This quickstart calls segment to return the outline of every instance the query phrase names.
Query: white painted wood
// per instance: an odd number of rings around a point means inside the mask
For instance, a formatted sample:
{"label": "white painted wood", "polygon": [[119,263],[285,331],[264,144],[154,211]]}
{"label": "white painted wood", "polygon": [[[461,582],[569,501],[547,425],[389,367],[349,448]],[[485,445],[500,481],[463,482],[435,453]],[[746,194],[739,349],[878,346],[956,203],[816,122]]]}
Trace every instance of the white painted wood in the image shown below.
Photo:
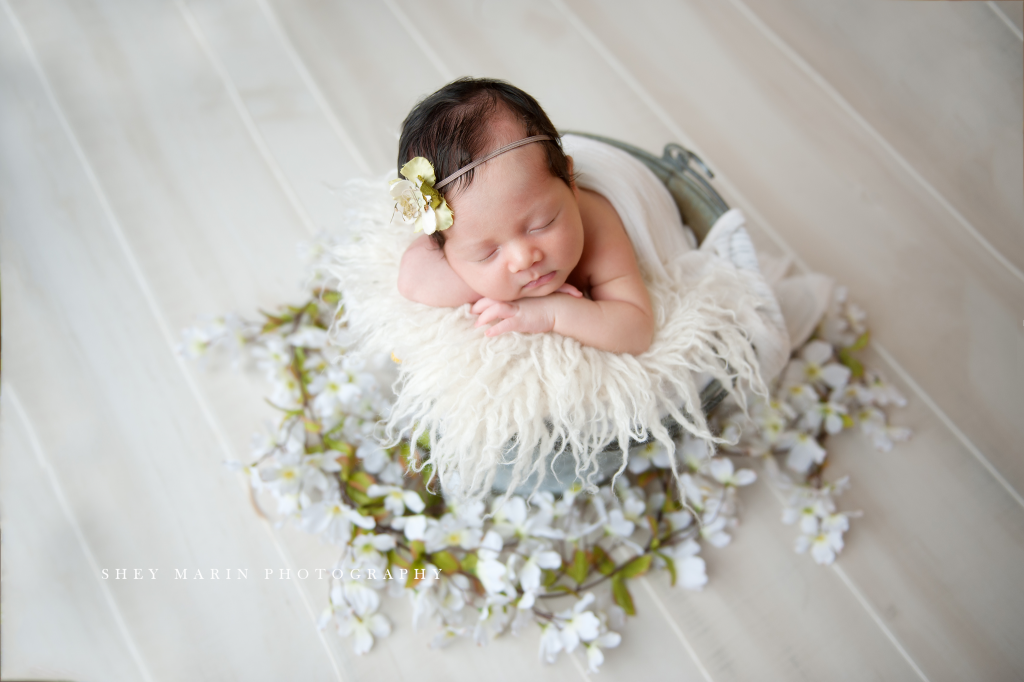
{"label": "white painted wood", "polygon": [[892,145],[892,154],[906,160],[976,230],[1018,269],[1024,268],[1024,162],[1018,150],[1024,148],[1021,112],[1024,99],[1024,62],[1021,58],[1021,42],[984,3],[932,3],[921,5],[870,1],[853,5],[837,2],[797,3],[763,2],[744,5],[736,1],[792,49],[795,58],[818,74],[866,125],[885,140],[878,145]]}
{"label": "white painted wood", "polygon": [[[876,337],[981,456],[1024,490],[1013,406],[1020,404],[1021,288],[896,159],[743,15],[723,3],[640,5],[529,2],[345,3],[203,0],[162,4],[50,0],[13,3],[60,109],[55,112],[7,14],[0,18],[0,252],[4,281],[5,378],[16,388],[91,549],[102,562],[251,566],[250,582],[113,582],[110,592],[156,679],[573,679],[587,676],[569,659],[551,668],[536,663],[536,637],[435,651],[425,648],[431,633],[411,633],[407,604],[389,605],[396,633],[361,659],[333,634],[319,635],[312,620],[326,601],[327,586],[311,580],[256,580],[259,569],[328,566],[337,553],[291,527],[267,532],[236,477],[219,466],[225,456],[245,457],[248,435],[269,412],[259,377],[182,366],[171,354],[167,335],[204,312],[251,311],[296,297],[300,270],[287,256],[308,233],[305,223],[336,229],[336,199],[327,189],[361,172],[392,168],[398,126],[411,105],[454,73],[506,77],[537,96],[559,126],[612,135],[654,150],[673,138],[696,146],[719,172],[728,198],[760,221],[754,238],[769,246],[771,228],[811,267],[836,275],[868,310]],[[837,470],[854,474],[844,507],[864,509],[837,570],[822,569],[790,551],[794,531],[778,524],[779,504],[763,488],[744,495],[746,511],[732,547],[708,553],[710,585],[699,595],[666,588],[662,574],[633,589],[641,615],[628,624],[621,649],[609,652],[604,677],[691,679],[1006,679],[1023,675],[1021,582],[1013,570],[1024,553],[1022,510],[922,399],[896,417],[916,430],[915,440],[881,456],[855,437],[837,440]],[[130,654],[100,609],[96,576],[85,574],[61,514],[31,505],[51,498],[5,396],[0,491],[4,538],[4,676],[53,674],[110,679],[133,676]],[[922,75],[912,98],[900,94],[856,40],[835,40],[842,64],[810,30],[841,9],[831,4],[797,11],[774,2],[763,18],[1000,250],[1008,215],[1022,224],[1011,195],[938,164],[961,147],[937,148],[930,132],[911,125],[921,108],[937,102],[947,121],[965,106]],[[1008,105],[987,81],[969,84],[1006,118]],[[59,621],[73,643],[55,657],[47,618]],[[24,555],[19,548],[71,557],[70,569]],[[970,29],[944,15],[936,23],[967,41]],[[978,126],[974,150],[1003,128]],[[875,6],[858,25],[888,16]],[[892,61],[907,53],[886,42]],[[40,593],[56,580],[66,592]]]}

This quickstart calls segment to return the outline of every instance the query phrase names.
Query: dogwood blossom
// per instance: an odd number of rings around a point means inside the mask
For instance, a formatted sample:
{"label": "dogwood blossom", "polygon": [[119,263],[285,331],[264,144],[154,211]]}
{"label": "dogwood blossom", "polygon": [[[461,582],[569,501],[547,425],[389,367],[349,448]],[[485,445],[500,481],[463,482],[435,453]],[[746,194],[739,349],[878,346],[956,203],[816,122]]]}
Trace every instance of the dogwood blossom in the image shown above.
{"label": "dogwood blossom", "polygon": [[732,460],[728,458],[720,457],[711,460],[708,464],[709,471],[714,478],[723,485],[736,487],[749,485],[755,481],[757,476],[753,470],[747,469],[743,469],[734,472],[734,466]]}
{"label": "dogwood blossom", "polygon": [[789,454],[786,461],[787,467],[801,473],[806,473],[813,464],[819,464],[825,460],[826,452],[814,437],[806,433],[790,431],[784,434],[779,442],[779,447],[784,451],[788,450]]}
{"label": "dogwood blossom", "polygon": [[417,515],[424,510],[425,504],[418,493],[395,486],[385,486],[373,483],[367,490],[367,495],[373,498],[383,497],[385,509],[396,516],[404,515],[406,509]]}

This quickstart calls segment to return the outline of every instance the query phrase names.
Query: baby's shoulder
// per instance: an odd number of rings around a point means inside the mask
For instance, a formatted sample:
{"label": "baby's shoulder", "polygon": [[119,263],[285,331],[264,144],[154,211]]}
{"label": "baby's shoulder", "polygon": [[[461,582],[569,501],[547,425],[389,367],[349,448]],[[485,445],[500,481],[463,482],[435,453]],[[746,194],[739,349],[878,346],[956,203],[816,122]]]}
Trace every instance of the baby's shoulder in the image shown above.
{"label": "baby's shoulder", "polygon": [[580,265],[589,280],[618,276],[623,270],[630,271],[637,269],[636,260],[632,246],[622,220],[612,204],[601,194],[587,190],[581,190],[579,203],[584,232],[584,247]]}

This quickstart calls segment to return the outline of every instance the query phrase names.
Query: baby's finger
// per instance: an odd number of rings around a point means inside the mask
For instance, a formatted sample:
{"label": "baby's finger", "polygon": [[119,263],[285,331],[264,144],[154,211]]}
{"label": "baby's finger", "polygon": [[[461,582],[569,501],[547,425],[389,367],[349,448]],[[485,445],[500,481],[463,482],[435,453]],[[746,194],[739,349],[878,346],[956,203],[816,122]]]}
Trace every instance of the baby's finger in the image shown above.
{"label": "baby's finger", "polygon": [[559,287],[556,291],[556,293],[565,293],[577,298],[582,298],[583,294],[574,286],[570,284],[566,283]]}
{"label": "baby's finger", "polygon": [[506,318],[514,316],[516,312],[516,308],[508,303],[496,303],[482,313],[475,324],[478,327],[497,319]]}
{"label": "baby's finger", "polygon": [[497,302],[492,299],[484,297],[475,302],[471,308],[471,314],[479,314]]}
{"label": "baby's finger", "polygon": [[485,336],[492,337],[508,332],[516,330],[517,322],[517,318],[513,317],[509,317],[492,326],[485,332]]}

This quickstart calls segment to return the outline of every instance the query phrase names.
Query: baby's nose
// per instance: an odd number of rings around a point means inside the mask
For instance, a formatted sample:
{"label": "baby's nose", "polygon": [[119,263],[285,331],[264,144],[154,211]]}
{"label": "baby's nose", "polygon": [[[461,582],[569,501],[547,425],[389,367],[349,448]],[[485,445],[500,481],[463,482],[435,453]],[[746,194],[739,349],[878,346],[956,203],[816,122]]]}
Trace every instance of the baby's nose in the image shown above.
{"label": "baby's nose", "polygon": [[523,245],[513,250],[512,256],[510,259],[510,266],[514,273],[530,268],[536,263],[543,259],[543,253],[538,249],[529,245]]}

